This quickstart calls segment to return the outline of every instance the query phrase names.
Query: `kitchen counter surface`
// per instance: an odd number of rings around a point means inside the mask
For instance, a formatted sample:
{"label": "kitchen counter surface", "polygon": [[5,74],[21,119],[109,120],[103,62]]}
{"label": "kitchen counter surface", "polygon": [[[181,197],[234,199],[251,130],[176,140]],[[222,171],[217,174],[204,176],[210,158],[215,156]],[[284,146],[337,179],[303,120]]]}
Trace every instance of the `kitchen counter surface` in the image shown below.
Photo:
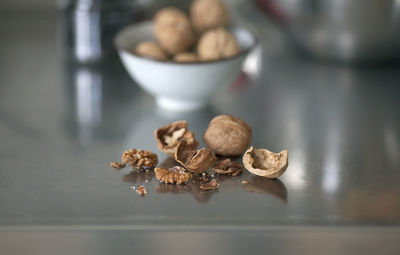
{"label": "kitchen counter surface", "polygon": [[[57,247],[64,254],[85,249],[86,253],[109,254],[111,249],[159,252],[179,252],[191,250],[192,254],[208,252],[238,254],[251,250],[305,254],[320,254],[319,250],[328,248],[325,254],[374,252],[378,254],[400,254],[400,67],[349,67],[296,57],[277,46],[275,50],[260,34],[262,54],[248,65],[249,74],[214,96],[209,107],[196,112],[170,113],[157,108],[151,96],[140,90],[128,76],[117,59],[94,65],[79,65],[63,59],[60,55],[55,18],[31,17],[24,19],[2,17],[0,24],[0,194],[0,254],[31,251],[35,254],[46,254]],[[161,185],[151,172],[114,171],[109,165],[110,161],[118,160],[125,149],[134,147],[153,150],[158,153],[161,162],[167,159],[157,148],[153,135],[155,129],[172,121],[185,119],[200,141],[209,121],[213,116],[226,113],[235,115],[247,121],[253,129],[253,145],[276,151],[287,149],[289,153],[289,166],[287,172],[277,180],[265,180],[246,173],[235,178],[221,178],[220,191],[202,192],[196,185],[184,186]],[[129,186],[147,186],[148,195],[140,198]],[[218,243],[230,248],[220,250]],[[240,180],[249,180],[248,184],[242,185]]]}

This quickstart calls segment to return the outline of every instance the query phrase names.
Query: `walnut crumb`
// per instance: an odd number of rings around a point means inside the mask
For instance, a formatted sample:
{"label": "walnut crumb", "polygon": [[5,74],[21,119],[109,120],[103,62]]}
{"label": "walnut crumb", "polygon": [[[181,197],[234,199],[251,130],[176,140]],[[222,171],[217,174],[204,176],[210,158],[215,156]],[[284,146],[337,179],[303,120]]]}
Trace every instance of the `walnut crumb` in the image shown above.
{"label": "walnut crumb", "polygon": [[218,188],[219,186],[219,182],[215,179],[214,179],[210,180],[210,181],[206,183],[201,185],[200,188],[206,190],[214,190]]}
{"label": "walnut crumb", "polygon": [[156,167],[154,171],[157,179],[162,182],[164,183],[177,184],[184,184],[188,182],[191,177],[192,179],[192,174],[188,172],[186,172],[184,168],[179,166],[175,166],[171,168],[169,168],[169,169]]}
{"label": "walnut crumb", "polygon": [[244,180],[242,180],[241,183],[244,184],[248,184],[248,181]]}
{"label": "walnut crumb", "polygon": [[156,154],[148,150],[143,150],[139,149],[139,150],[134,149],[130,149],[125,151],[122,156],[122,160],[123,162],[128,164],[133,167],[137,168],[146,167],[155,167],[158,163],[158,158]]}
{"label": "walnut crumb", "polygon": [[110,166],[114,168],[116,170],[118,170],[126,166],[126,164],[124,163],[122,163],[114,161],[110,163]]}
{"label": "walnut crumb", "polygon": [[140,195],[141,196],[143,196],[147,194],[147,191],[145,187],[141,185],[142,186],[140,186],[136,189],[136,193]]}

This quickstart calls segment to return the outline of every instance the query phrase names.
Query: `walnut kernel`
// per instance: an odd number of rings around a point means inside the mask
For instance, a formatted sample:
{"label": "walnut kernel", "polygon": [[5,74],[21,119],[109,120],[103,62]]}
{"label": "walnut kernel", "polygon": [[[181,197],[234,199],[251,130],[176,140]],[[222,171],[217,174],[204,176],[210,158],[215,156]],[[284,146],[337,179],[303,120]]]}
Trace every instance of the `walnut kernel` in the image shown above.
{"label": "walnut kernel", "polygon": [[178,9],[172,7],[164,8],[157,12],[154,18],[154,29],[155,35],[162,48],[170,54],[173,55],[186,50],[195,42],[195,35],[190,21],[186,14]]}
{"label": "walnut kernel", "polygon": [[130,166],[140,168],[144,166],[145,167],[155,167],[158,163],[158,158],[156,154],[148,150],[143,150],[139,149],[139,150],[134,149],[130,149],[125,151],[122,156],[122,161],[125,163],[129,164]]}
{"label": "walnut kernel", "polygon": [[229,17],[227,9],[222,0],[195,0],[192,4],[190,9],[191,19],[192,23],[196,30],[201,32],[209,29],[227,25],[229,21]]}
{"label": "walnut kernel", "polygon": [[252,135],[251,127],[244,121],[236,117],[229,115],[220,115],[215,117],[211,120],[207,129],[203,137],[205,142],[212,150],[218,154],[225,156],[237,156],[246,150],[250,144]]}
{"label": "walnut kernel", "polygon": [[144,41],[146,42],[141,42],[141,43],[137,45],[136,50],[135,49],[136,54],[140,55],[140,56],[152,58],[158,60],[163,60],[163,61],[168,59],[168,56],[164,52],[159,46],[157,43],[150,41]]}
{"label": "walnut kernel", "polygon": [[206,148],[202,148],[198,150],[193,149],[185,140],[181,140],[176,148],[175,155],[175,160],[185,167],[185,168],[194,173],[201,173],[205,172],[209,168],[210,168],[216,159],[215,155],[210,149]]}
{"label": "walnut kernel", "polygon": [[181,140],[185,140],[190,148],[194,149],[197,147],[198,143],[194,136],[194,133],[188,130],[186,121],[177,121],[159,128],[154,133],[158,148],[172,157],[174,157],[176,147]]}
{"label": "walnut kernel", "polygon": [[224,58],[228,58],[237,54],[240,50],[238,43],[235,37],[224,28],[215,28],[217,29],[208,30],[200,37],[197,48],[197,52],[200,60],[206,61],[223,59]]}
{"label": "walnut kernel", "polygon": [[184,168],[179,166],[175,166],[173,167],[168,169],[164,168],[160,168],[156,167],[155,170],[155,175],[158,180],[164,183],[177,184],[186,184],[192,176],[192,174],[188,172],[186,172]]}
{"label": "walnut kernel", "polygon": [[147,193],[147,191],[145,187],[141,185],[142,186],[140,186],[136,189],[136,193],[140,195],[141,196],[145,196]]}
{"label": "walnut kernel", "polygon": [[223,174],[228,175],[237,176],[242,172],[243,168],[241,163],[240,162],[236,162],[230,161],[232,160],[228,158],[218,162],[213,168],[215,172],[216,172],[219,174]]}
{"label": "walnut kernel", "polygon": [[255,149],[254,147],[250,147],[243,156],[243,163],[246,169],[250,172],[256,175],[261,176],[268,178],[275,178],[281,176],[286,170],[288,166],[288,151],[284,150],[278,153],[275,153],[265,149]]}
{"label": "walnut kernel", "polygon": [[126,164],[124,163],[122,163],[114,161],[110,163],[110,166],[117,170],[122,168],[126,166]]}

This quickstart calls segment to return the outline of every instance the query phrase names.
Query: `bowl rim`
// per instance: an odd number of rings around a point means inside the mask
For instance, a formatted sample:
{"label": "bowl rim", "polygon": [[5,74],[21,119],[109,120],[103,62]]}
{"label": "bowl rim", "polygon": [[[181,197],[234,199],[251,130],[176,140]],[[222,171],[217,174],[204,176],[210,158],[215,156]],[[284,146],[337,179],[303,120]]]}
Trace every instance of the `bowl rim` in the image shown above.
{"label": "bowl rim", "polygon": [[158,63],[163,64],[184,65],[202,65],[214,63],[221,63],[230,61],[247,55],[258,46],[259,42],[258,38],[252,30],[243,26],[235,25],[229,25],[228,28],[237,28],[245,30],[253,37],[254,41],[251,46],[247,47],[248,48],[242,50],[238,53],[230,57],[216,60],[196,61],[180,62],[169,60],[166,61],[154,59],[149,57],[141,56],[133,52],[129,51],[117,43],[117,39],[123,32],[129,28],[147,24],[148,23],[152,23],[151,19],[150,21],[143,21],[135,24],[131,24],[126,26],[118,31],[114,37],[113,40],[114,47],[120,52],[124,52],[132,56],[146,61]]}

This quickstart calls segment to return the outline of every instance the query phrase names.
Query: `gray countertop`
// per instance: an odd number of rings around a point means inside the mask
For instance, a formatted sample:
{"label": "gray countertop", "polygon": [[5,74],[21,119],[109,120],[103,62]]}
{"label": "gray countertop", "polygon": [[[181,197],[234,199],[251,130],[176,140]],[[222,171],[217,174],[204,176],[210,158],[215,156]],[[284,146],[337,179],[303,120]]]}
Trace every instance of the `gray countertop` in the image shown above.
{"label": "gray countertop", "polygon": [[[83,249],[88,253],[105,254],[134,248],[138,252],[181,252],[196,248],[192,253],[245,253],[251,246],[255,253],[268,249],[276,253],[319,254],[318,250],[329,248],[324,254],[338,254],[342,251],[358,253],[375,251],[379,254],[400,254],[400,67],[348,67],[295,57],[282,49],[274,50],[262,39],[262,61],[254,61],[250,79],[242,79],[214,97],[209,107],[200,111],[180,114],[166,112],[156,107],[151,96],[140,90],[128,76],[117,59],[93,66],[72,64],[60,57],[55,19],[43,17],[21,19],[2,17],[0,25],[0,254],[9,254],[30,251],[36,254],[45,254],[55,248],[74,253]],[[156,151],[161,161],[168,159],[157,148],[152,131],[171,121],[185,119],[200,141],[210,119],[224,113],[233,114],[247,121],[253,129],[253,145],[276,151],[288,149],[290,158],[288,171],[278,180],[265,180],[246,173],[235,178],[221,178],[219,191],[201,192],[196,185],[182,186],[160,185],[151,172],[115,171],[108,165],[110,161],[119,160],[123,150],[134,147]],[[129,187],[141,184],[147,186],[148,194],[143,199]],[[19,246],[14,240],[19,239],[26,245]],[[240,180],[248,180],[250,184],[242,185]],[[204,243],[192,245],[194,239]],[[150,239],[159,243],[152,246]]]}

